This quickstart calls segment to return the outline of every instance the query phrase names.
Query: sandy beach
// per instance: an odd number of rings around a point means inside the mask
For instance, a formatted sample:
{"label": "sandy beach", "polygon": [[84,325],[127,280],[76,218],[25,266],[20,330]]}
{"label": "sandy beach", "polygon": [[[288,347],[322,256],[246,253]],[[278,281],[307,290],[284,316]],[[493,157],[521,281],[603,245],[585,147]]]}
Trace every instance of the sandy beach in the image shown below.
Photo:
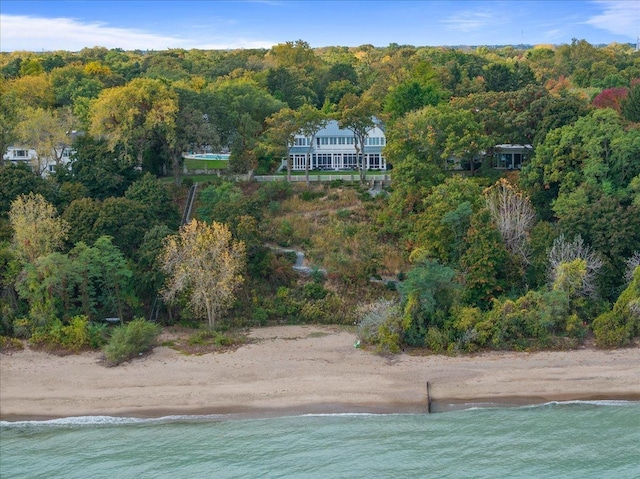
{"label": "sandy beach", "polygon": [[98,352],[61,357],[28,349],[0,356],[0,420],[15,420],[94,415],[149,417],[198,414],[277,415],[304,413],[366,412],[427,412],[427,380],[434,411],[471,403],[533,404],[557,400],[623,399],[640,401],[640,347],[608,351],[587,348],[570,351],[523,353],[492,352],[468,356],[418,356],[406,354],[384,357],[354,347],[355,335],[338,327],[285,326],[256,329],[249,334],[253,341],[234,351],[188,356],[167,347],[158,347],[152,353],[115,368],[104,368]]}

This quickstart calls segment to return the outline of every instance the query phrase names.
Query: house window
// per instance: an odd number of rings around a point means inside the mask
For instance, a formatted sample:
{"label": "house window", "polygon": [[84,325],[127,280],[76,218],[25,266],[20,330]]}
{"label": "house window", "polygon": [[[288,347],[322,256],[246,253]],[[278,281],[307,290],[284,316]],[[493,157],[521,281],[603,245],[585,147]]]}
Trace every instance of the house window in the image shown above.
{"label": "house window", "polygon": [[295,170],[300,170],[305,169],[306,160],[306,156],[304,155],[300,155],[296,154],[293,158],[293,163],[292,168]]}
{"label": "house window", "polygon": [[356,154],[344,154],[343,157],[343,167],[346,168],[356,168],[357,164]]}
{"label": "house window", "polygon": [[353,137],[347,137],[346,140],[347,140],[347,144],[350,145],[354,145],[355,143],[355,138]]}
{"label": "house window", "polygon": [[294,141],[294,145],[297,146],[306,146],[307,144],[307,138],[295,138]]}
{"label": "house window", "polygon": [[321,140],[321,144],[324,145],[328,145],[329,143],[329,138],[327,137],[322,137]]}
{"label": "house window", "polygon": [[347,138],[345,137],[339,137],[338,140],[338,144],[343,145],[347,144],[346,143]]}
{"label": "house window", "polygon": [[500,168],[508,168],[509,166],[512,162],[512,154],[510,153],[500,153],[498,158],[498,162],[497,167]]}
{"label": "house window", "polygon": [[27,157],[28,155],[28,154],[27,150],[14,150],[13,155],[15,157]]}
{"label": "house window", "polygon": [[329,139],[329,143],[332,145],[336,145],[337,143],[337,138],[335,137],[330,137]]}
{"label": "house window", "polygon": [[317,163],[316,164],[318,169],[330,169],[331,167],[332,154],[318,154],[317,156],[316,154],[316,159]]}
{"label": "house window", "polygon": [[520,169],[522,164],[522,154],[520,153],[514,153],[513,156],[513,162],[511,168],[516,169]]}

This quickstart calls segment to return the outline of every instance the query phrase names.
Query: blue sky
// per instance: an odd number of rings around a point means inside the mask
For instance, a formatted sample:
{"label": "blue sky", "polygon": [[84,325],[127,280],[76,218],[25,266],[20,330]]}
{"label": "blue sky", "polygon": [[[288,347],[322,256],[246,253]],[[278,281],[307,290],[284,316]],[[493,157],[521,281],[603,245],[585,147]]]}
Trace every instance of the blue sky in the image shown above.
{"label": "blue sky", "polygon": [[640,31],[640,0],[438,1],[352,1],[242,0],[230,1],[214,0],[184,1],[92,0],[60,1],[0,0],[0,51],[40,51],[63,50],[78,51],[85,47],[102,46],[110,48],[163,50],[169,48],[202,49],[269,48],[275,44],[301,39],[307,41],[312,47],[405,44],[418,46],[456,45],[543,44],[569,44],[573,38],[584,39],[593,44],[635,43]]}

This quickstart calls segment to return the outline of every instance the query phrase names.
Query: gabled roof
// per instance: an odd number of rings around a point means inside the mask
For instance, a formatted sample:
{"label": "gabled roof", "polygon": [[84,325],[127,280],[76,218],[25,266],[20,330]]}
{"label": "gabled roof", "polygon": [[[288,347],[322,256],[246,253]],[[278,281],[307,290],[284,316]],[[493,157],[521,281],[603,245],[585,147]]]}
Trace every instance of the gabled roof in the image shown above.
{"label": "gabled roof", "polygon": [[[330,120],[326,127],[321,130],[317,133],[316,137],[353,137],[354,135],[352,131],[348,129],[342,129],[340,128],[337,120]],[[373,117],[372,119],[376,127],[380,128],[384,132],[383,124],[377,117]]]}

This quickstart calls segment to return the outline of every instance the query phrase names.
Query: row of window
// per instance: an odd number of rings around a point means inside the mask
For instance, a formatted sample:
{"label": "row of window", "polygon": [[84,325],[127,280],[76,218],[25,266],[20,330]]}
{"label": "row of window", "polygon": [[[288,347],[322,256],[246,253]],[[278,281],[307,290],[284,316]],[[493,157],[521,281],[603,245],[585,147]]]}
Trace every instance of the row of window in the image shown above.
{"label": "row of window", "polygon": [[[310,169],[328,170],[357,169],[357,154],[340,154],[320,153],[311,155]],[[379,154],[366,154],[364,157],[364,165],[365,169],[386,169],[386,164],[383,157]],[[306,162],[306,155],[297,155],[292,155],[292,168],[295,170],[304,170]]]}
{"label": "row of window", "polygon": [[[29,151],[27,150],[22,149],[18,150],[11,150],[10,149],[11,153],[10,157],[15,158],[25,158],[29,157]],[[65,148],[62,153],[62,157],[65,158],[69,158],[71,152],[69,148]]]}
{"label": "row of window", "polygon": [[29,156],[27,150],[13,150],[12,152],[12,156],[14,157],[18,157],[25,158]]}
{"label": "row of window", "polygon": [[523,159],[523,155],[519,153],[501,153],[498,155],[496,167],[500,168],[513,169],[520,169],[522,165]]}
{"label": "row of window", "polygon": [[318,146],[323,145],[351,145],[355,144],[355,137],[319,137],[315,139]]}
{"label": "row of window", "polygon": [[[355,145],[355,137],[343,137],[317,137],[316,142],[317,146],[328,145]],[[365,139],[365,145],[370,146],[385,146],[385,137],[369,137]],[[294,146],[309,146],[308,138],[304,137],[296,137],[294,140]]]}

